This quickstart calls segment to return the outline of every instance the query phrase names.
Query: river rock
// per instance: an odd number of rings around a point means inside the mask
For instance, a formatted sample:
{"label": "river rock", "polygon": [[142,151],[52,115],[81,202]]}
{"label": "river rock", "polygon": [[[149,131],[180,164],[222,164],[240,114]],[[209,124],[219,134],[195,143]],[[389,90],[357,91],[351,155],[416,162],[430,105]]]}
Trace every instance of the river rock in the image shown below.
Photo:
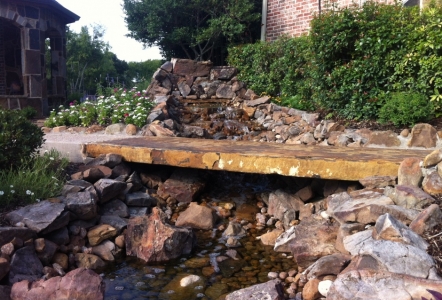
{"label": "river rock", "polygon": [[290,243],[296,238],[295,227],[296,226],[292,226],[284,232],[275,240],[274,251],[279,252],[290,252]]}
{"label": "river rock", "polygon": [[278,279],[276,279],[267,282],[255,285],[242,289],[233,292],[228,294],[225,299],[229,300],[257,299],[276,300],[284,300],[283,287],[281,283]]}
{"label": "river rock", "polygon": [[97,205],[98,199],[96,194],[88,191],[73,193],[68,194],[63,201],[69,211],[73,213],[76,218],[86,220],[94,219],[97,215],[98,208]]}
{"label": "river rock", "polygon": [[394,205],[392,199],[378,192],[369,190],[361,190],[351,194],[355,197],[353,197],[345,192],[331,195],[327,199],[327,214],[333,217],[341,223],[352,222],[367,224],[376,222],[376,221],[379,216],[388,212],[397,219],[404,223],[408,224],[418,215],[418,211],[407,209]]}
{"label": "river rock", "polygon": [[10,265],[9,280],[10,284],[24,280],[34,281],[40,278],[43,274],[43,266],[37,255],[33,246],[26,246],[17,250],[12,257]]}
{"label": "river rock", "polygon": [[408,209],[421,209],[435,202],[435,200],[433,197],[426,193],[421,189],[415,186],[411,185],[398,185],[393,188],[387,188],[384,190],[384,194],[391,198],[395,204]]}
{"label": "river rock", "polygon": [[112,124],[106,127],[105,132],[105,134],[113,135],[122,133],[123,132],[125,128],[125,124],[121,123],[115,123],[117,124]]}
{"label": "river rock", "polygon": [[118,216],[106,215],[105,215],[100,218],[100,224],[107,224],[111,226],[117,230],[118,234],[120,234],[127,226],[127,219],[122,218]]}
{"label": "river rock", "polygon": [[[129,216],[129,211],[127,205],[122,201],[118,199],[114,199],[107,202],[100,206],[100,213],[102,216],[117,216],[123,218],[125,218]],[[105,223],[107,222],[102,222]]]}
{"label": "river rock", "polygon": [[226,239],[231,237],[235,238],[239,238],[238,239],[243,237],[247,234],[245,230],[241,225],[241,224],[234,220],[232,221],[230,221],[229,224],[225,230],[222,235],[222,237]]}
{"label": "river rock", "polygon": [[345,249],[343,241],[345,237],[364,230],[365,228],[365,224],[359,223],[342,223],[339,228],[335,245],[335,248],[340,252],[344,254],[349,254],[349,252]]}
{"label": "river rock", "polygon": [[424,239],[387,213],[388,214],[381,215],[376,222],[372,232],[372,237],[376,240],[388,240],[400,243],[412,245],[426,251],[428,247],[428,243]]}
{"label": "river rock", "polygon": [[196,196],[200,193],[205,186],[205,182],[199,175],[197,171],[177,169],[173,173],[158,189],[157,194],[161,197],[165,199],[169,197],[172,197],[178,201],[181,202],[189,203],[195,200]]}
{"label": "river rock", "polygon": [[423,163],[423,167],[427,168],[430,167],[434,166],[438,164],[442,161],[442,149],[436,149],[434,150],[424,158]]}
{"label": "river rock", "polygon": [[204,206],[199,205],[195,202],[191,202],[188,208],[183,212],[179,216],[175,224],[177,226],[185,227],[189,227],[197,229],[211,230],[215,223],[215,219],[213,211],[209,208]]}
{"label": "river rock", "polygon": [[36,232],[28,228],[22,227],[0,227],[0,247],[8,243],[9,243],[15,239],[20,239],[21,241],[25,241],[30,239],[34,239],[37,237]]}
{"label": "river rock", "polygon": [[273,229],[273,230],[264,234],[260,236],[260,239],[263,245],[274,246],[275,246],[276,242],[276,241],[280,235],[285,231],[281,229]]}
{"label": "river rock", "polygon": [[54,277],[46,281],[42,280],[31,282],[26,280],[13,284],[11,292],[11,299],[17,300],[22,299],[42,299],[49,300],[70,299],[93,300],[100,300],[104,299],[104,294],[105,286],[101,277],[93,271],[82,268],[78,268],[68,273],[63,277]]}
{"label": "river rock", "polygon": [[411,134],[411,138],[408,143],[408,147],[417,147],[432,148],[436,146],[437,140],[437,132],[435,128],[429,124],[426,124],[422,123],[420,124],[416,124],[412,129]]}
{"label": "river rock", "polygon": [[423,179],[423,174],[420,165],[422,163],[422,159],[418,157],[410,157],[404,159],[400,164],[398,171],[398,185],[410,185],[418,187],[421,183]]}
{"label": "river rock", "polygon": [[42,239],[38,239],[34,240],[34,245],[36,245],[38,240],[42,241],[41,246],[43,247],[39,248],[35,247],[37,254],[37,255],[41,262],[45,265],[50,265],[51,262],[54,255],[58,248],[58,245],[48,240],[41,238]]}
{"label": "river rock", "polygon": [[176,227],[170,225],[166,223],[166,215],[159,209],[155,207],[152,211],[152,215],[140,217],[135,217],[129,220],[125,237],[126,245],[126,253],[131,256],[135,256],[147,262],[156,262],[167,261],[190,253],[194,247],[195,241],[193,231],[186,228]]}
{"label": "river rock", "polygon": [[288,192],[279,189],[274,192],[270,193],[269,198],[268,214],[275,217],[283,222],[285,227],[288,228],[291,221],[297,219],[297,214],[299,214],[300,209],[304,206],[304,202],[297,196]]}
{"label": "river rock", "polygon": [[109,240],[106,240],[96,246],[92,247],[92,253],[96,255],[102,259],[106,261],[114,261],[114,257],[112,253],[115,249],[115,244]]}
{"label": "river rock", "polygon": [[129,206],[150,207],[156,206],[157,202],[157,199],[145,192],[134,192],[136,193],[131,193],[126,195],[126,204]]}
{"label": "river rock", "polygon": [[111,179],[101,179],[95,183],[94,186],[96,190],[100,200],[100,203],[104,203],[114,198],[115,198],[122,192],[126,189],[126,184],[127,183],[118,181]]}
{"label": "river rock", "polygon": [[22,222],[29,228],[37,233],[45,234],[68,225],[69,219],[69,213],[65,212],[65,204],[61,203],[55,203],[45,200],[38,203],[26,206],[17,210],[8,213],[5,217],[11,224]]}
{"label": "river rock", "polygon": [[329,275],[338,275],[348,264],[351,260],[351,256],[345,254],[337,253],[322,257],[304,271],[303,274],[307,280],[314,278],[318,278],[322,276]]}
{"label": "river rock", "polygon": [[373,240],[371,230],[367,230],[344,238],[344,247],[353,255],[365,255],[373,257],[378,262],[385,266],[387,270],[391,272],[410,275],[422,278],[435,279],[440,279],[436,274],[435,263],[432,257],[423,250],[414,246],[386,240]]}
{"label": "river rock", "polygon": [[107,224],[100,224],[93,227],[89,230],[87,234],[88,240],[91,246],[95,246],[99,244],[103,241],[110,238],[115,237],[118,233],[117,229]]}
{"label": "river rock", "polygon": [[258,98],[257,99],[244,101],[244,104],[247,106],[251,107],[255,107],[260,105],[265,104],[270,102],[270,97],[266,96]]}
{"label": "river rock", "polygon": [[75,254],[75,262],[78,268],[92,269],[93,270],[100,269],[104,267],[105,265],[104,261],[99,257],[95,255],[91,254],[83,253],[79,253]]}
{"label": "river rock", "polygon": [[321,216],[313,215],[303,219],[295,228],[295,238],[290,241],[290,249],[298,266],[305,268],[309,266],[319,258],[328,255],[333,254],[338,252],[334,245],[335,245],[339,224],[331,220],[324,220]]}
{"label": "river rock", "polygon": [[371,132],[370,136],[366,144],[364,145],[367,147],[376,147],[380,146],[391,147],[399,147],[401,144],[401,142],[397,136],[393,131],[389,130],[387,131],[375,131]]}
{"label": "river rock", "polygon": [[351,300],[355,299],[374,300],[387,300],[392,299],[399,300],[422,299],[423,296],[427,299],[433,299],[432,295],[427,290],[442,291],[442,282],[420,278],[408,275],[394,273],[386,271],[360,270],[354,270],[338,275],[338,277],[334,282],[327,294],[327,300]]}
{"label": "river rock", "polygon": [[359,183],[366,188],[371,189],[384,187],[388,186],[392,186],[396,185],[396,181],[397,177],[395,176],[371,176],[359,180]]}
{"label": "river rock", "polygon": [[318,287],[320,280],[316,278],[311,278],[305,285],[303,288],[302,293],[303,300],[314,300],[320,298],[321,294],[319,292]]}
{"label": "river rock", "polygon": [[442,223],[442,213],[439,207],[440,206],[436,204],[432,204],[421,212],[419,214],[411,223],[409,226],[409,228],[418,234],[423,234],[425,231],[430,230],[436,226]]}
{"label": "river rock", "polygon": [[428,174],[425,177],[422,183],[422,189],[427,193],[433,196],[441,195],[442,193],[442,178],[438,173],[437,171],[433,171]]}
{"label": "river rock", "polygon": [[53,242],[58,245],[65,245],[69,243],[69,233],[67,227],[64,227],[59,229],[49,233],[50,234],[45,235],[45,238]]}
{"label": "river rock", "polygon": [[[202,292],[206,285],[203,278],[199,276],[186,273],[177,274],[166,286],[164,286],[159,295],[159,299],[171,300],[194,299],[198,299],[197,295]],[[198,289],[199,285],[203,288]]]}

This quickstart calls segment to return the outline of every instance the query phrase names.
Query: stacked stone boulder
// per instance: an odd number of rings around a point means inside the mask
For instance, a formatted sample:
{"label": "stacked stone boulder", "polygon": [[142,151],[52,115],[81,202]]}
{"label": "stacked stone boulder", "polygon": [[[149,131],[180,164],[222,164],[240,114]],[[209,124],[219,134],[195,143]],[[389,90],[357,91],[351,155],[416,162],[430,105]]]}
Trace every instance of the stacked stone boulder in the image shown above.
{"label": "stacked stone boulder", "polygon": [[[275,251],[290,252],[297,263],[300,273],[295,277],[287,291],[293,299],[319,299],[324,296],[328,299],[432,299],[432,292],[442,292],[442,279],[436,270],[436,262],[427,252],[429,245],[421,235],[442,223],[442,215],[437,198],[442,195],[441,179],[438,166],[442,160],[442,149],[437,149],[423,159],[419,158],[406,159],[401,164],[396,178],[381,176],[361,179],[362,190],[350,184],[344,185],[322,200],[302,202],[298,192],[278,190],[270,193],[267,198],[268,205],[267,218],[276,218],[285,229],[283,233],[273,240]],[[259,223],[262,216],[257,216]]]}
{"label": "stacked stone boulder", "polygon": [[[185,177],[191,181],[181,184],[182,191],[172,184],[173,188],[168,188],[169,182],[175,182],[179,175],[171,176],[170,181],[158,179],[159,174],[164,172],[139,174],[123,161],[120,155],[107,154],[91,160],[80,168],[65,185],[60,196],[35,203],[8,213],[5,218],[12,227],[0,227],[0,280],[6,282],[8,286],[0,286],[5,299],[24,299],[104,299],[104,283],[100,276],[91,270],[100,271],[105,265],[126,252],[148,262],[163,262],[190,253],[195,245],[195,237],[191,229],[169,225],[166,219],[171,217],[172,211],[163,212],[157,205],[162,206],[161,202],[181,200],[191,202],[204,186],[204,180],[198,180],[198,175]],[[165,199],[157,196],[156,191],[146,187],[164,182],[165,186],[161,194]]]}

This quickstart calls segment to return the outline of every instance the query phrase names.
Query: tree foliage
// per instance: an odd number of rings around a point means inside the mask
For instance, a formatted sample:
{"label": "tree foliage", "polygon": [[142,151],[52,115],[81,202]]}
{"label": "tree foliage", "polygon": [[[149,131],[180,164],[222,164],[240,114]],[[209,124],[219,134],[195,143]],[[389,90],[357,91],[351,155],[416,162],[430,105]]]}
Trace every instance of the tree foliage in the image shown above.
{"label": "tree foliage", "polygon": [[129,36],[141,42],[146,46],[158,45],[166,58],[177,57],[184,57],[201,60],[213,59],[216,55],[215,51],[225,52],[227,44],[255,41],[259,37],[260,25],[260,9],[261,1],[255,0],[165,0],[161,1],[149,0],[124,0],[123,7],[126,14],[125,20],[130,31]]}

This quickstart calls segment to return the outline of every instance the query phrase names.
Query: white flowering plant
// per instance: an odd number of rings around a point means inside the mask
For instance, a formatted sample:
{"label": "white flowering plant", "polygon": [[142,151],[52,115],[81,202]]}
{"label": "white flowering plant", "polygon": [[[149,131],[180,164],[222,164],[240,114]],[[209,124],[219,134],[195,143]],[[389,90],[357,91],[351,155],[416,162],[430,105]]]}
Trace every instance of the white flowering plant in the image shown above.
{"label": "white flowering plant", "polygon": [[45,126],[50,127],[60,126],[64,125],[69,126],[89,126],[93,124],[108,125],[117,123],[132,124],[142,128],[146,123],[147,117],[153,107],[153,103],[149,98],[145,90],[139,91],[135,87],[129,90],[118,88],[112,89],[109,96],[100,95],[96,101],[86,101],[79,104],[75,102],[70,103],[70,107],[66,108],[62,106],[57,110],[53,110],[45,122]]}
{"label": "white flowering plant", "polygon": [[0,208],[10,205],[15,206],[38,202],[42,199],[53,197],[60,195],[63,186],[65,181],[65,170],[69,162],[67,158],[62,157],[60,153],[54,150],[47,151],[42,155],[29,158],[25,161],[16,169],[0,170]]}

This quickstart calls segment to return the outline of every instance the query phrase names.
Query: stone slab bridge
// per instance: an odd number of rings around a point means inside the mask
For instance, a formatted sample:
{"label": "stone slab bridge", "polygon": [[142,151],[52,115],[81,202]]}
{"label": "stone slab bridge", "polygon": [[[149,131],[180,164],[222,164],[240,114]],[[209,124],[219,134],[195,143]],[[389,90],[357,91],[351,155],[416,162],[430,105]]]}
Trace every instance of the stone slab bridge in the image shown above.
{"label": "stone slab bridge", "polygon": [[122,155],[126,161],[131,162],[211,170],[220,170],[238,172],[268,174],[278,174],[288,176],[343,180],[356,181],[369,176],[382,175],[397,176],[399,166],[403,159],[409,157],[417,157],[422,159],[432,151],[430,150],[420,150],[381,148],[358,148],[314,146],[267,143],[261,143],[246,141],[212,140],[175,137],[139,137],[85,144],[82,149],[83,155],[90,157],[96,157],[101,154],[113,153]]}

